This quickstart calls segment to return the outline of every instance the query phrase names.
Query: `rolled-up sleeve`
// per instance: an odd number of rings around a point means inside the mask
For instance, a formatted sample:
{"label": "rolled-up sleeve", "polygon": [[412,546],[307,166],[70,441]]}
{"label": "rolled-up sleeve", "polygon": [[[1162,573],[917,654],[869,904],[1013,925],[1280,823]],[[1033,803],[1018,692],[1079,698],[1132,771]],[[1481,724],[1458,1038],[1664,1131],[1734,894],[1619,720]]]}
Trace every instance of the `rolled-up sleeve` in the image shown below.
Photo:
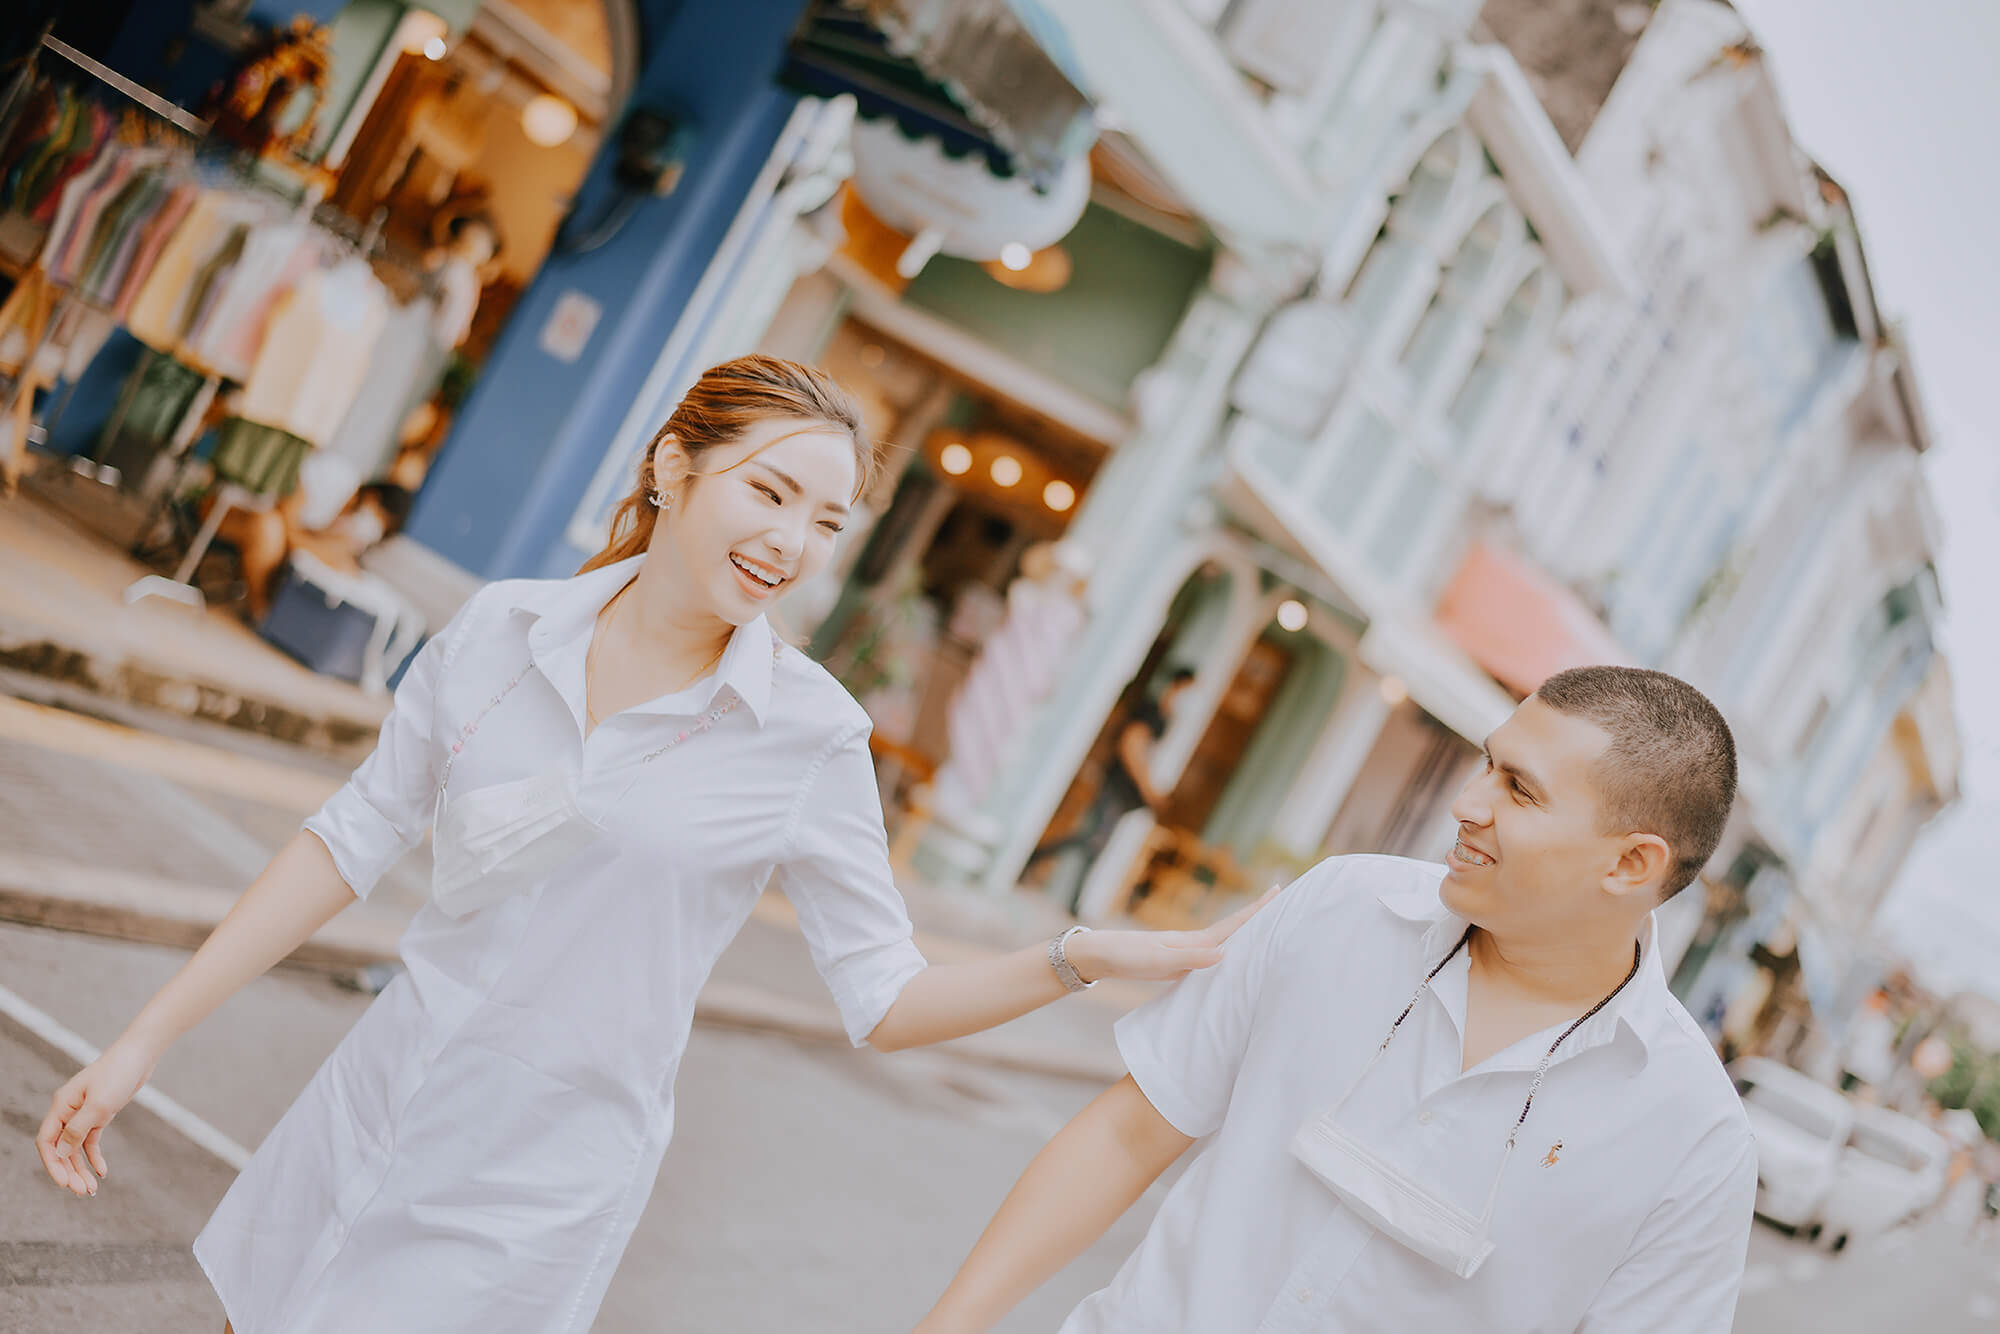
{"label": "rolled-up sleeve", "polygon": [[365,899],[389,868],[422,839],[432,819],[440,753],[433,741],[435,699],[444,661],[453,653],[473,607],[469,601],[440,635],[431,639],[418,654],[395,692],[392,707],[380,730],[376,747],[350,777],[302,827],[325,843],[340,875],[357,896]]}
{"label": "rolled-up sleeve", "polygon": [[[1242,925],[1226,944],[1221,963],[1189,974],[1163,995],[1123,1017],[1114,1027],[1116,1042],[1130,1074],[1156,1111],[1180,1133],[1199,1140],[1221,1129],[1248,1044],[1272,956],[1288,911],[1303,899],[1307,888],[1302,879]],[[1327,875],[1326,871],[1313,871],[1306,878]]]}
{"label": "rolled-up sleeve", "polygon": [[823,750],[807,771],[778,870],[779,885],[798,912],[801,928],[817,968],[832,993],[851,1042],[861,1047],[909,981],[928,965],[914,943],[906,907],[892,877],[878,791],[867,744],[866,726],[840,736]]}

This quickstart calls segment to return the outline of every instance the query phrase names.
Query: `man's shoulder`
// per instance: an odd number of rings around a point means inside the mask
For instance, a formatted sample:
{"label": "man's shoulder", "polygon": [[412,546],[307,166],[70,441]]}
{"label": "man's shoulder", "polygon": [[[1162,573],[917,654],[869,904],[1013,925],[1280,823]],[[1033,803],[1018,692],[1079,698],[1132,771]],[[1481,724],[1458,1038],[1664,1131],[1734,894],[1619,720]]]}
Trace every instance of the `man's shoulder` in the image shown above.
{"label": "man's shoulder", "polygon": [[1751,1124],[1730,1076],[1709,1039],[1678,999],[1669,992],[1661,997],[1661,1013],[1654,1015],[1647,1051],[1648,1096],[1661,1111],[1716,1150],[1738,1150],[1752,1142]]}
{"label": "man's shoulder", "polygon": [[1295,914],[1300,920],[1330,914],[1345,914],[1385,907],[1395,917],[1426,927],[1446,914],[1438,893],[1446,869],[1439,864],[1383,854],[1351,854],[1326,858],[1299,877],[1283,894],[1299,896]]}

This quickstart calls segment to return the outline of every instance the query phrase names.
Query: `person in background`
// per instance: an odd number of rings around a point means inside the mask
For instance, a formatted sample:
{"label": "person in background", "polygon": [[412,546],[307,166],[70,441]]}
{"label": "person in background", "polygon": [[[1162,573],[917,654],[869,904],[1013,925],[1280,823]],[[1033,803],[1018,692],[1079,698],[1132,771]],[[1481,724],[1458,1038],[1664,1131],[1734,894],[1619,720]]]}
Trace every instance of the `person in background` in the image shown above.
{"label": "person in background", "polygon": [[408,490],[392,483],[379,482],[362,485],[323,528],[308,527],[303,516],[307,492],[301,487],[266,511],[232,508],[224,516],[216,535],[237,549],[250,618],[261,621],[270,609],[278,578],[294,549],[303,549],[342,573],[359,573],[359,558],[366,550],[400,531],[407,518],[413,498]]}
{"label": "person in background", "polygon": [[1154,748],[1165,731],[1177,705],[1193,685],[1197,673],[1182,665],[1170,673],[1156,703],[1142,695],[1119,730],[1115,746],[1100,787],[1073,831],[1034,850],[1028,865],[1077,849],[1084,853],[1082,870],[1068,894],[1070,910],[1074,911],[1089,867],[1100,857],[1119,821],[1130,812],[1146,807],[1163,819],[1172,794],[1156,787],[1151,776]]}

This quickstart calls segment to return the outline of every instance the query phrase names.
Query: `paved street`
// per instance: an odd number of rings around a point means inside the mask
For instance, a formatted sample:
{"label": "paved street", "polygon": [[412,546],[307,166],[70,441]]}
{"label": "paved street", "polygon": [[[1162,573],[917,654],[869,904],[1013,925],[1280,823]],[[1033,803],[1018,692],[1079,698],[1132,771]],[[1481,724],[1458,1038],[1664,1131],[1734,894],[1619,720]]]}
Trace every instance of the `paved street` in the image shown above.
{"label": "paved street", "polygon": [[1980,1246],[1967,1245],[1963,1228],[1945,1219],[1910,1227],[1866,1243],[1856,1242],[1839,1256],[1828,1255],[1760,1223],[1754,1232],[1735,1334],[1979,1334],[2000,1330],[2000,1234],[1990,1234]]}
{"label": "paved street", "polygon": [[[905,1327],[956,1263],[1029,1155],[1091,1092],[1081,1083],[989,1070],[919,1053],[886,1056],[724,1028],[697,1028],[680,1084],[680,1125],[654,1197],[596,1327],[603,1333],[798,1329],[853,1334]],[[69,1063],[14,1024],[0,1021],[0,1221],[0,1332],[94,1334],[110,1329],[213,1334],[221,1314],[185,1248],[229,1180],[229,1169],[136,1107],[119,1119],[109,1146],[113,1174],[97,1200],[75,1202],[40,1180],[28,1138]],[[1758,1225],[1737,1330],[1742,1334],[1873,1334],[1885,1330],[1985,1334],[2000,1325],[2000,1256],[1963,1247],[1937,1227],[1912,1229],[1832,1258]],[[367,1001],[314,974],[283,971],[259,982],[168,1055],[155,1086],[241,1142],[254,1144]],[[0,979],[97,1043],[184,957],[178,951],[11,926],[0,930]],[[1158,1191],[1100,1245],[1001,1328],[1021,1332],[1052,1329],[1069,1304],[1109,1275],[1157,1201]]]}
{"label": "paved street", "polygon": [[[605,1333],[798,1329],[853,1334],[905,1327],[922,1311],[1033,1152],[1093,1091],[1081,1083],[990,1071],[922,1052],[884,1056],[768,1035],[702,1027],[695,1032],[680,1080],[679,1126],[655,1195],[595,1328]],[[222,1316],[185,1249],[229,1181],[230,1170],[136,1107],[119,1118],[108,1143],[112,1174],[97,1199],[76,1202],[39,1178],[30,1140],[50,1093],[72,1067],[13,1023],[0,1022],[0,1174],[0,1331],[15,1334],[99,1334],[109,1330],[213,1334]],[[167,1057],[154,1085],[233,1137],[254,1145],[366,1001],[313,974],[278,973],[256,984]],[[95,1043],[107,1039],[136,1000],[176,967],[181,952],[24,928],[0,928],[0,979]],[[1104,1280],[1140,1234],[1136,1214],[1002,1329],[1049,1330],[1081,1295]]]}

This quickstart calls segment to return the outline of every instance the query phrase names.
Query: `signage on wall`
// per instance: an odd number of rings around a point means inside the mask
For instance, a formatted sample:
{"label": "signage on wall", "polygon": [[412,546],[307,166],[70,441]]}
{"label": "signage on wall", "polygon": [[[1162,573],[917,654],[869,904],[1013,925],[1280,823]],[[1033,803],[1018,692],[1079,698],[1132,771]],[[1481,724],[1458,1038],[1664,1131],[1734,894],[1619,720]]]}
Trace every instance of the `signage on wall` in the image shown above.
{"label": "signage on wall", "polygon": [[565,363],[574,363],[579,359],[602,314],[601,304],[579,291],[573,289],[563,292],[540,331],[537,345],[550,356]]}

